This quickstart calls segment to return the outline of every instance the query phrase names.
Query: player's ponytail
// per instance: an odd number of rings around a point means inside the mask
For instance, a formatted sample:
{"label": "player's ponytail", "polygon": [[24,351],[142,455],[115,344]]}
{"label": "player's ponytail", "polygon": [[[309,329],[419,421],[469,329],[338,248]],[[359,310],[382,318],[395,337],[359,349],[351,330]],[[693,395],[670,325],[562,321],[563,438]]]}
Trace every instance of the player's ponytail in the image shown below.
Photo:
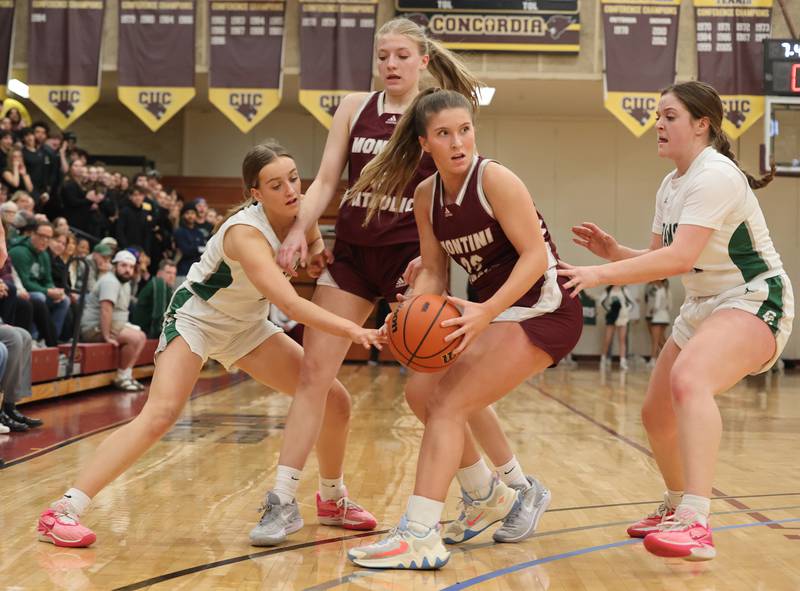
{"label": "player's ponytail", "polygon": [[706,117],[709,121],[709,144],[721,154],[730,159],[745,175],[751,188],[755,190],[764,187],[773,180],[775,173],[775,164],[771,164],[771,171],[760,178],[756,178],[741,168],[732,150],[729,139],[722,128],[724,110],[720,96],[711,85],[696,80],[672,85],[662,90],[661,95],[672,94],[686,107],[692,118],[699,119]]}
{"label": "player's ponytail", "polygon": [[382,201],[402,192],[414,176],[422,151],[419,138],[425,137],[428,120],[433,115],[445,109],[462,108],[474,115],[473,103],[459,92],[434,88],[429,88],[419,93],[401,118],[386,146],[362,171],[358,181],[349,189],[349,195],[356,195],[363,192],[370,194],[364,226],[380,211]]}

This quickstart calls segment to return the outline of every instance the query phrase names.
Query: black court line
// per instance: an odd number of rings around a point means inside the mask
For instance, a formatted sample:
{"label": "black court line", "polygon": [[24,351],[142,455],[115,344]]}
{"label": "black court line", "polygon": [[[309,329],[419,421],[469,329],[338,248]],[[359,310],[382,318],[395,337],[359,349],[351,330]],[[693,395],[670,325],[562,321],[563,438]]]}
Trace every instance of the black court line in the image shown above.
{"label": "black court line", "polygon": [[[0,462],[0,470],[37,458],[87,438],[121,426],[130,422],[138,416],[138,414],[129,418],[121,420],[111,424],[67,439],[34,452],[10,461],[4,462]],[[234,386],[250,379],[247,375],[234,374],[227,376],[220,376],[213,378],[209,378],[210,383],[207,385],[201,384],[201,390],[191,395],[189,400],[193,400],[219,391],[222,389]],[[224,384],[218,384],[218,380],[224,380]]]}
{"label": "black court line", "polygon": [[[654,457],[651,451],[637,442],[621,434],[612,428],[557,397],[540,386],[534,385],[530,385],[543,395],[581,417],[610,434],[616,438],[643,453],[653,459]],[[737,497],[727,494],[716,488],[712,488],[712,493],[719,498],[725,499],[730,505],[738,509],[750,509],[747,505],[737,500]],[[752,509],[748,515],[755,520],[761,522],[765,522],[770,521],[767,517]],[[772,523],[768,526],[775,529],[784,529],[783,525],[779,523]]]}
{"label": "black court line", "polygon": [[114,589],[113,591],[132,591],[173,579],[203,571],[244,561],[306,548],[319,546],[354,539],[388,533],[389,530],[381,530],[319,540],[261,551],[204,564],[161,575]]}
{"label": "black court line", "polygon": [[[382,535],[391,530],[385,529],[351,535],[325,539],[279,547],[220,560],[190,567],[161,575],[114,589],[113,591],[132,591],[169,580],[212,569],[249,560],[322,545],[354,539]],[[612,526],[629,524],[630,520],[620,521],[547,531],[534,534],[532,538],[551,536],[558,534]],[[602,505],[567,507],[547,511],[565,511],[624,506],[635,506],[645,504],[652,504],[657,501],[641,501],[636,502]],[[800,493],[776,493],[770,494],[740,496],[735,498],[785,496],[800,496]],[[496,545],[493,541],[489,543],[460,547],[461,551],[473,550]],[[800,504],[791,506],[766,508],[759,511],[767,511],[800,508]],[[715,515],[743,513],[752,509],[723,512],[714,512]],[[313,587],[309,589],[325,589],[330,587]],[[720,500],[716,498],[711,500]],[[450,522],[441,522],[445,524]]]}
{"label": "black court line", "polygon": [[[325,591],[364,577],[377,576],[398,572],[376,569],[360,570],[304,589],[303,591]],[[545,537],[556,535],[609,527],[629,525],[631,520],[626,520],[553,530],[533,534],[530,539]],[[473,544],[465,544],[454,547],[451,551],[464,554],[500,545],[492,541]],[[763,511],[798,509],[800,505],[792,505],[759,509]],[[733,510],[722,512],[716,512],[712,515],[725,515],[743,513],[747,510]],[[630,503],[634,505],[639,503]]]}

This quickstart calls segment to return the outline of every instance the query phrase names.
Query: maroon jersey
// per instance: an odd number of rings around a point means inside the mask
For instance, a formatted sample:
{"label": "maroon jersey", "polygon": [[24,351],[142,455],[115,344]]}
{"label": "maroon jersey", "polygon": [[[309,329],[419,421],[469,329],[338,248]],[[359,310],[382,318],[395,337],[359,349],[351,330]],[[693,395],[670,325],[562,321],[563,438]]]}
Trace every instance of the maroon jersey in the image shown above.
{"label": "maroon jersey", "polygon": [[[482,189],[482,176],[486,166],[491,161],[476,156],[466,179],[454,203],[445,205],[440,177],[437,172],[434,183],[431,219],[434,233],[443,248],[468,274],[470,283],[477,293],[479,302],[484,302],[494,295],[506,281],[519,258],[517,251],[494,216],[491,206]],[[548,270],[508,311],[502,313],[497,319],[520,320],[556,310],[561,303],[562,293],[557,282],[557,251],[543,218],[539,215],[539,228],[535,229],[542,232],[548,253]]]}
{"label": "maroon jersey", "polygon": [[[362,226],[366,215],[370,194],[361,193],[343,201],[338,214],[335,229],[337,238],[351,244],[362,246],[381,246],[419,241],[418,234],[413,213],[413,194],[418,184],[436,171],[434,163],[428,154],[424,154],[413,178],[401,195],[385,197],[382,201],[380,210],[366,227]],[[386,146],[402,114],[383,112],[384,92],[374,92],[365,101],[355,116],[350,130],[348,169],[348,183],[351,187],[358,179],[364,167]]]}

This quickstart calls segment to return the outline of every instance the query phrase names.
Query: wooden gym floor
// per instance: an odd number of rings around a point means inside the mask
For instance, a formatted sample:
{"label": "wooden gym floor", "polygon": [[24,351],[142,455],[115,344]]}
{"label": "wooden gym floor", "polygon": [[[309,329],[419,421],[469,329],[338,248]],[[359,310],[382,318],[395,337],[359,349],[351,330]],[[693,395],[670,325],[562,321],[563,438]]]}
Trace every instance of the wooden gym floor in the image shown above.
{"label": "wooden gym floor", "polygon": [[[25,590],[163,589],[386,590],[480,589],[493,590],[800,590],[800,470],[800,374],[773,375],[769,382],[755,378],[719,398],[726,428],[718,465],[712,523],[719,557],[707,564],[657,559],[624,533],[626,525],[654,508],[662,490],[639,418],[648,372],[602,374],[591,366],[572,370],[557,368],[520,387],[496,406],[525,469],[541,478],[553,490],[553,502],[535,537],[517,545],[494,545],[488,532],[455,550],[449,564],[439,572],[370,571],[354,567],[345,559],[348,547],[376,539],[378,532],[363,534],[315,525],[316,458],[311,457],[298,496],[307,526],[274,550],[249,547],[247,533],[259,517],[257,509],[273,477],[289,399],[240,376],[206,372],[177,426],[124,475],[99,495],[83,521],[99,534],[91,549],[58,548],[37,541],[33,529],[38,512],[70,485],[77,469],[109,431],[133,417],[144,402],[144,395],[100,393],[25,407],[29,413],[47,419],[47,428],[22,435],[0,436],[0,454],[7,463],[0,473],[0,589]],[[340,376],[355,400],[345,475],[351,496],[375,513],[382,532],[397,523],[412,487],[421,428],[403,402],[403,379],[396,366],[346,365]],[[457,489],[453,485],[444,518],[455,518]]]}

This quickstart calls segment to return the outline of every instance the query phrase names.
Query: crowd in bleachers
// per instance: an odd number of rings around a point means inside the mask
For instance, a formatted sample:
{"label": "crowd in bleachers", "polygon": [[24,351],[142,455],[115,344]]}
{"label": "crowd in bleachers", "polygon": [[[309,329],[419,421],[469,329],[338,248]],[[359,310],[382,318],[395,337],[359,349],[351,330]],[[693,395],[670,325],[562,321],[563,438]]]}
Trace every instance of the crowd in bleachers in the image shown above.
{"label": "crowd in bleachers", "polygon": [[[3,405],[0,415],[0,433],[26,430],[42,423],[19,412],[15,403],[30,395],[30,350],[70,342],[75,334],[84,342],[108,342],[120,347],[120,366],[113,384],[121,390],[134,391],[144,387],[132,377],[132,366],[147,338],[158,338],[162,316],[175,286],[201,254],[218,218],[202,197],[187,201],[173,189],[163,186],[157,170],[144,170],[129,177],[110,169],[81,148],[73,134],[58,132],[41,121],[27,125],[17,109],[11,107],[0,119],[0,218],[4,232],[0,284],[0,382]],[[5,379],[16,371],[16,380]]]}

